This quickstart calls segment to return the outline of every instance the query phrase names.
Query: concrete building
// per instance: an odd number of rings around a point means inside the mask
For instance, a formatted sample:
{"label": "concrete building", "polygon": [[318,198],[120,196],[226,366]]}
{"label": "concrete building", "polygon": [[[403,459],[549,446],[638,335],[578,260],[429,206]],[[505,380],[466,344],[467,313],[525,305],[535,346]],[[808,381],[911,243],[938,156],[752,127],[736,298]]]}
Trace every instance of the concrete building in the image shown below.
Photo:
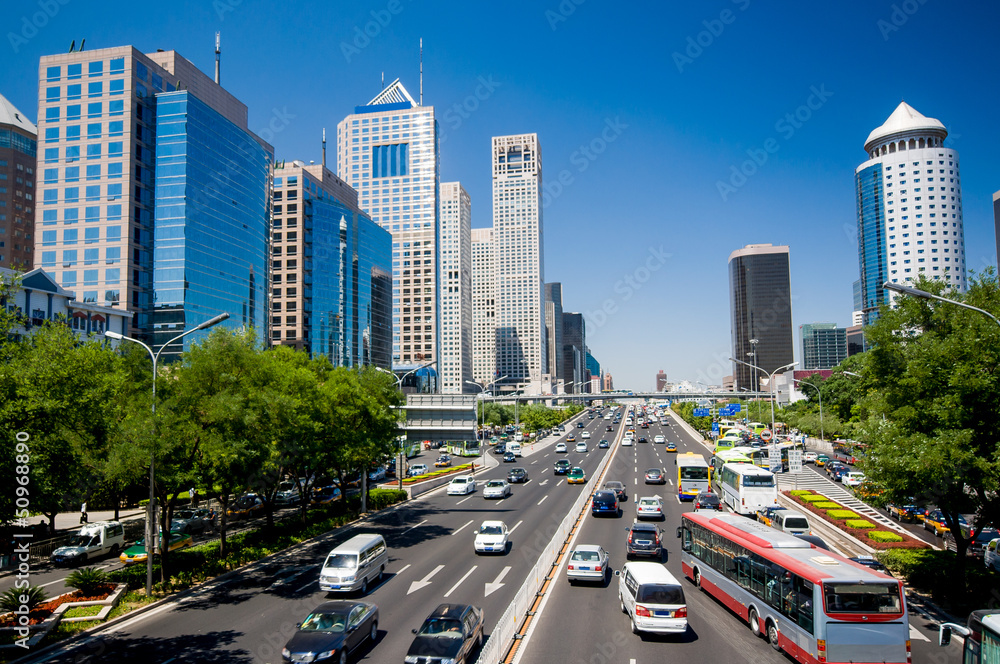
{"label": "concrete building", "polygon": [[864,146],[868,159],[857,167],[855,180],[857,196],[860,284],[864,322],[870,323],[879,305],[886,301],[885,282],[908,283],[922,276],[935,281],[942,281],[958,292],[965,292],[967,285],[961,188],[958,152],[943,145],[948,133],[941,121],[924,116],[902,101],[885,122],[869,134]]}
{"label": "concrete building", "polygon": [[478,391],[465,381],[474,381],[473,364],[472,262],[471,235],[471,198],[459,182],[441,183],[440,271],[441,275],[440,312],[440,335],[441,339],[440,372],[441,392],[453,394]]}
{"label": "concrete building", "polygon": [[562,317],[563,339],[563,349],[565,377],[563,387],[565,393],[581,393],[582,387],[576,383],[586,382],[586,340],[585,319],[581,313],[564,312]]}
{"label": "concrete building", "polygon": [[[542,160],[537,133],[494,137],[492,141],[493,231],[494,268],[496,276],[496,328],[497,348],[496,369],[501,376],[508,376],[508,384],[542,388],[548,369],[544,314],[544,278],[542,200]],[[581,356],[585,355],[585,346],[580,345]]]}
{"label": "concrete building", "polygon": [[440,308],[438,298],[440,290],[440,198],[439,128],[434,107],[418,105],[397,78],[365,105],[359,106],[338,125],[338,169],[340,177],[358,191],[361,207],[377,223],[392,234],[393,270],[393,365],[409,365],[440,361]]}
{"label": "concrete building", "polygon": [[833,323],[815,323],[800,325],[800,333],[802,346],[801,365],[802,370],[831,369],[848,357],[846,328],[839,328]]}
{"label": "concrete building", "polygon": [[271,237],[272,257],[270,337],[273,344],[290,345],[308,352],[310,356],[325,355],[336,366],[371,365],[391,369],[392,319],[392,235],[372,221],[358,206],[357,192],[322,164],[307,165],[300,161],[277,164],[274,176],[274,199]]}
{"label": "concrete building", "polygon": [[753,244],[732,252],[729,258],[732,346],[733,358],[754,364],[764,371],[755,373],[746,365],[733,363],[736,388],[753,388],[760,383],[759,379],[793,361],[793,338],[790,288],[789,247],[766,244]]}
{"label": "concrete building", "polygon": [[605,371],[603,378],[603,390],[609,392],[614,390],[613,383],[613,378],[610,372]]}
{"label": "concrete building", "polygon": [[496,283],[491,228],[478,228],[471,231],[472,296],[473,316],[473,380],[488,388],[489,384],[504,375],[496,373],[496,340],[495,291]]}
{"label": "concrete building", "polygon": [[563,390],[559,382],[566,379],[563,361],[562,302],[562,284],[558,282],[545,283],[545,318],[546,340],[546,353],[548,361],[548,373],[555,383],[555,394]]}
{"label": "concrete building", "polygon": [[15,268],[26,272],[32,270],[34,258],[34,222],[37,146],[37,128],[28,118],[0,94],[0,268]]}
{"label": "concrete building", "polygon": [[668,381],[667,375],[665,371],[661,369],[656,375],[656,392],[664,392]]}
{"label": "concrete building", "polygon": [[722,382],[722,387],[723,391],[730,392],[734,392],[734,378],[731,374],[723,377]]}

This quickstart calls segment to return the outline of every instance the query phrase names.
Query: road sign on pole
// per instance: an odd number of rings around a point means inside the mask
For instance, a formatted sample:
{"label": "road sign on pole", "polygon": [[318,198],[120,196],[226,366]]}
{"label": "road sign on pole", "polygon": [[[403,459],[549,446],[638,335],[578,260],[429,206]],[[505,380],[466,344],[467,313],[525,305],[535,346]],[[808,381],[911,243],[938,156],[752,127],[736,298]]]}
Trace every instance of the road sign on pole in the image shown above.
{"label": "road sign on pole", "polygon": [[791,449],[788,451],[789,471],[791,473],[802,473],[802,450]]}
{"label": "road sign on pole", "polygon": [[769,470],[774,473],[778,473],[781,472],[782,464],[780,451],[777,445],[770,445],[768,448],[768,454]]}

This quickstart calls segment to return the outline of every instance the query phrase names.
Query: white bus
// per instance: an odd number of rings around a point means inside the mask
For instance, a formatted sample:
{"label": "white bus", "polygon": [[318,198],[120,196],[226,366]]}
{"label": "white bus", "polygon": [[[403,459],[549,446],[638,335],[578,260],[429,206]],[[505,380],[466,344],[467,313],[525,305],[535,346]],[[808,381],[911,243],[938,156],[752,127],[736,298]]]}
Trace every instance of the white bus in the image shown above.
{"label": "white bus", "polygon": [[734,513],[751,516],[763,508],[777,505],[777,487],[774,474],[768,470],[746,463],[724,463],[720,477],[721,495],[723,502],[731,508]]}

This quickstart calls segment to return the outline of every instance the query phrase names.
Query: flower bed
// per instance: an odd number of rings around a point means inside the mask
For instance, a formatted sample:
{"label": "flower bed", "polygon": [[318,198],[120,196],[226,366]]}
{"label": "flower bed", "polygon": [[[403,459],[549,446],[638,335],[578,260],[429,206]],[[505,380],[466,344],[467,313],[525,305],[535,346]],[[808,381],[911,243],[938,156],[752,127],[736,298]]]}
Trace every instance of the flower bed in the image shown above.
{"label": "flower bed", "polygon": [[[88,596],[83,594],[81,590],[63,595],[43,603],[31,610],[29,614],[29,624],[38,625],[51,616],[61,604],[89,601],[99,601],[107,599],[114,591],[116,586],[113,582],[104,586],[100,591]],[[15,614],[5,614],[0,619],[0,627],[13,627],[18,625]]]}
{"label": "flower bed", "polygon": [[[907,548],[913,549],[928,548],[927,544],[911,536],[883,530],[872,530],[876,526],[870,522],[863,520],[868,526],[854,526],[850,523],[856,520],[857,514],[824,496],[815,493],[793,495],[789,490],[783,493],[827,522],[863,542],[876,549]],[[823,509],[817,505],[824,503],[832,503],[835,507],[831,509]],[[837,518],[838,513],[846,513],[851,516]]]}

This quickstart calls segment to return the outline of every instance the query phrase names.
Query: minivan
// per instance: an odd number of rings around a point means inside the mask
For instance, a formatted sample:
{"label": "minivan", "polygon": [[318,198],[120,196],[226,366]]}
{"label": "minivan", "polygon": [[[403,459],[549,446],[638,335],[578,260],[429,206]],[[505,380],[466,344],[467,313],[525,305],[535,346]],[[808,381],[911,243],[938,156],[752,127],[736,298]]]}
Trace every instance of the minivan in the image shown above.
{"label": "minivan", "polygon": [[662,564],[653,562],[627,562],[615,573],[619,578],[619,597],[622,611],[629,616],[634,633],[646,632],[661,633],[684,633],[687,629],[687,608],[682,586],[677,580]]}
{"label": "minivan", "polygon": [[78,533],[72,536],[66,544],[55,549],[51,555],[51,561],[56,565],[79,565],[108,554],[116,558],[125,543],[124,529],[120,521],[105,521],[84,525]]}
{"label": "minivan", "polygon": [[780,531],[796,535],[811,534],[811,531],[808,519],[804,514],[791,510],[780,510],[774,512],[771,521],[772,527]]}
{"label": "minivan", "polygon": [[319,583],[321,590],[329,592],[352,592],[359,589],[363,595],[367,592],[370,583],[381,581],[388,559],[387,544],[380,534],[358,534],[332,550],[325,560],[320,574]]}
{"label": "minivan", "polygon": [[507,444],[506,451],[511,453],[518,457],[522,456],[522,443],[518,442],[512,442]]}

